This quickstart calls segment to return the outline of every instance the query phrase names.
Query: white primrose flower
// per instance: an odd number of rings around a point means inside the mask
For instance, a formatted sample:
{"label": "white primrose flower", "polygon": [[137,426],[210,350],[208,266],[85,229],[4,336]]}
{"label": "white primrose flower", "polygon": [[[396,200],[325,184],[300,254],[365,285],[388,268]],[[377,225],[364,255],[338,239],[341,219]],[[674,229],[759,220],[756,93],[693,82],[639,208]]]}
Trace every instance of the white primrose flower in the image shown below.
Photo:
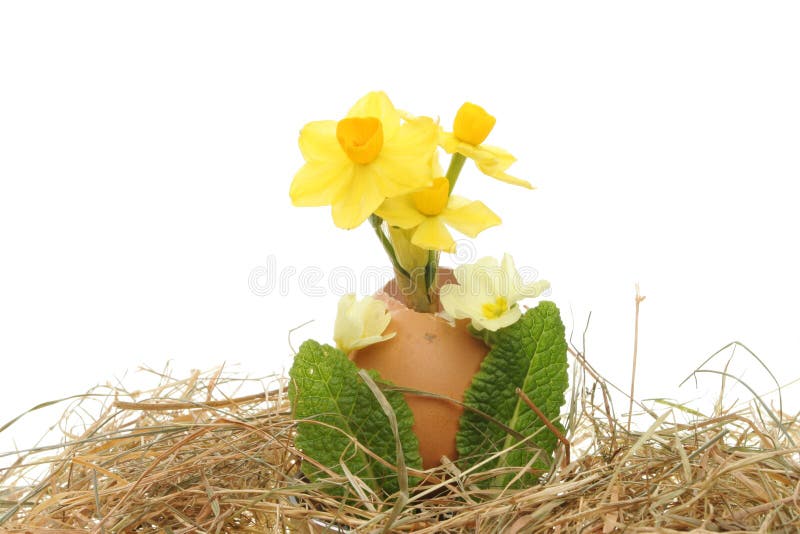
{"label": "white primrose flower", "polygon": [[353,293],[342,296],[338,304],[338,309],[334,327],[334,340],[337,347],[346,354],[356,350],[394,337],[395,333],[383,334],[391,319],[384,302],[368,296],[358,301]]}
{"label": "white primrose flower", "polygon": [[445,312],[456,319],[471,319],[473,327],[478,330],[487,330],[494,331],[512,324],[522,316],[517,302],[525,298],[534,298],[550,287],[548,281],[538,281],[526,284],[517,270],[511,256],[506,253],[499,265],[495,258],[487,257],[479,259],[476,263],[461,265],[455,268],[454,274],[458,284],[444,285],[440,291],[440,299]]}

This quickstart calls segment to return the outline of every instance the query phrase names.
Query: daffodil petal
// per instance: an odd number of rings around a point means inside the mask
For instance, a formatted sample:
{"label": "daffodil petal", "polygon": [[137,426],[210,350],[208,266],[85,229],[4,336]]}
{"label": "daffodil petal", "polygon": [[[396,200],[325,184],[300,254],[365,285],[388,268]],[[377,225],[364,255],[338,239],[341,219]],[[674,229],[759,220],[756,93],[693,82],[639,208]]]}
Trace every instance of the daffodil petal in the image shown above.
{"label": "daffodil petal", "polygon": [[406,229],[415,227],[421,224],[427,218],[415,208],[413,201],[409,196],[402,196],[400,197],[390,198],[386,199],[376,211],[376,215],[387,221],[388,225]]}
{"label": "daffodil petal", "polygon": [[451,154],[459,151],[458,149],[460,144],[471,146],[458,140],[453,133],[445,131],[443,128],[439,127],[438,130],[438,136],[437,140],[439,145],[448,153]]}
{"label": "daffodil petal", "polygon": [[383,128],[383,134],[384,140],[390,140],[397,132],[400,126],[400,114],[395,108],[388,96],[382,91],[378,91],[369,93],[360,99],[350,110],[347,117],[374,117],[380,120]]}
{"label": "daffodil petal", "polygon": [[336,137],[336,121],[315,121],[307,124],[301,129],[299,140],[299,147],[304,158],[307,162],[322,161],[347,161],[347,157],[345,153],[342,149]]}
{"label": "daffodil petal", "polygon": [[[451,154],[457,152],[468,158],[473,159],[477,158],[482,159],[492,158],[492,153],[483,150],[484,145],[473,145],[459,139],[452,133],[439,129],[438,142],[446,152]],[[514,163],[513,159],[509,164]]]}
{"label": "daffodil petal", "polygon": [[348,184],[339,191],[332,201],[332,214],[334,222],[339,228],[350,229],[357,227],[369,217],[380,205],[384,199],[379,190],[373,174],[368,166],[355,165],[351,171],[351,177]]}
{"label": "daffodil petal", "polygon": [[505,172],[517,159],[508,152],[500,148],[486,145],[481,145],[473,150],[469,157],[473,160],[480,171],[489,176],[507,183],[524,187],[533,190],[533,186],[527,181],[511,176]]}
{"label": "daffodil petal", "polygon": [[432,160],[432,174],[433,178],[445,176],[444,170],[440,162],[438,154],[434,153]]}
{"label": "daffodil petal", "polygon": [[305,164],[296,174],[290,186],[290,198],[295,206],[320,206],[330,204],[339,192],[347,183],[351,174],[348,163],[336,161],[332,162],[313,161]]}
{"label": "daffodil petal", "polygon": [[458,210],[469,205],[472,201],[463,197],[456,195],[450,195],[446,208],[446,209],[451,210]]}
{"label": "daffodil petal", "polygon": [[429,217],[418,226],[412,238],[412,244],[430,250],[437,250],[449,252],[455,252],[456,247],[455,242],[445,225],[439,217]]}
{"label": "daffodil petal", "polygon": [[304,158],[307,162],[296,174],[290,186],[290,196],[294,205],[299,206],[319,206],[329,204],[349,179],[348,168],[352,165],[349,161],[339,145],[335,133],[336,125],[335,121],[315,121],[307,124],[301,131],[299,139],[299,145]]}
{"label": "daffodil petal", "polygon": [[449,226],[466,235],[473,238],[485,229],[501,224],[501,219],[484,204],[479,201],[469,201],[460,197],[451,196],[447,207],[441,215],[441,217]]}
{"label": "daffodil petal", "polygon": [[507,170],[517,160],[514,156],[503,149],[486,145],[480,145],[475,147],[470,156],[479,166],[483,165],[501,172]]}
{"label": "daffodil petal", "polygon": [[448,153],[460,153],[466,157],[472,159],[481,172],[491,177],[510,184],[532,189],[532,185],[528,182],[510,175],[505,172],[516,160],[513,155],[501,148],[487,145],[481,145],[475,146],[460,140],[451,133],[439,128],[438,137],[438,144]]}
{"label": "daffodil petal", "polygon": [[433,161],[436,149],[435,135],[436,131],[434,123],[431,119],[422,117],[411,122],[404,123],[393,138],[385,143],[378,158],[371,165],[375,171],[381,192],[384,196],[389,198],[405,194],[431,185],[433,176],[432,171],[434,167]]}

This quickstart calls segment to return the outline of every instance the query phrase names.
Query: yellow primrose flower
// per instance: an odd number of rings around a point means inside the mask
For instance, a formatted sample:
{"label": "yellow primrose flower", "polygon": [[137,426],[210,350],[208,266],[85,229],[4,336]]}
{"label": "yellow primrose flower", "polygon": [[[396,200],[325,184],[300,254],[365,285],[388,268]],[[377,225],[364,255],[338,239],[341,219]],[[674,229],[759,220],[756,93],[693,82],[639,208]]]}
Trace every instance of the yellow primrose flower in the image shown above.
{"label": "yellow primrose flower", "polygon": [[346,354],[369,345],[387,340],[395,336],[395,332],[383,336],[383,334],[391,319],[384,302],[368,296],[357,302],[355,294],[348,294],[341,297],[338,306],[337,315],[334,326],[334,340],[337,347]]}
{"label": "yellow primrose flower", "polygon": [[422,117],[404,121],[384,92],[371,92],[357,102],[344,119],[337,121],[318,121],[307,124],[300,132],[299,146],[306,163],[295,175],[290,188],[290,196],[295,206],[316,206],[331,205],[334,223],[341,228],[349,229],[358,226],[372,214],[385,198],[401,195],[431,185],[431,161],[436,149],[437,127],[431,118]]}
{"label": "yellow primrose flower", "polygon": [[445,178],[435,178],[431,187],[401,197],[389,198],[376,210],[376,214],[390,225],[404,229],[412,229],[411,243],[423,249],[455,252],[455,241],[446,226],[451,227],[462,233],[474,238],[483,230],[501,223],[500,218],[480,201],[470,201],[461,197],[449,195],[449,181]]}
{"label": "yellow primrose flower", "polygon": [[512,155],[503,149],[482,144],[493,128],[495,123],[495,118],[478,105],[467,102],[459,110],[454,121],[453,132],[446,132],[440,128],[439,133],[439,143],[448,154],[458,153],[473,160],[481,172],[489,176],[511,184],[517,185],[532,189],[531,183],[510,175],[505,172],[516,160]]}
{"label": "yellow primrose flower", "polygon": [[514,323],[522,316],[517,302],[522,299],[537,296],[550,287],[549,281],[541,281],[525,284],[514,264],[513,259],[509,254],[505,254],[501,264],[494,258],[489,257],[483,258],[472,264],[461,265],[455,268],[454,274],[458,284],[447,284],[440,289],[440,300],[446,314],[456,319],[471,319],[473,328],[494,331]]}

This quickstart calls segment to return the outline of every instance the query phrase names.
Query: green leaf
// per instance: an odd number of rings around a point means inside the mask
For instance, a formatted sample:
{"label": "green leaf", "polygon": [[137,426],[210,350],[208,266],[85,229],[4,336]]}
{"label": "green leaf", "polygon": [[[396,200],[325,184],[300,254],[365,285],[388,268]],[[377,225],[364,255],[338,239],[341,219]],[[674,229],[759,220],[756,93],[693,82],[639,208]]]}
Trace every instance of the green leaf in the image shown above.
{"label": "green leaf", "polygon": [[[298,423],[295,445],[311,458],[338,474],[343,474],[342,462],[352,474],[359,477],[376,490],[382,489],[390,494],[399,490],[397,473],[370,456],[361,448],[356,446],[355,440],[391,465],[397,464],[396,440],[386,414],[370,388],[358,375],[358,368],[339,349],[310,340],[302,344],[290,371],[289,397]],[[417,438],[411,429],[413,416],[401,393],[384,389],[383,394],[394,412],[397,420],[398,432],[406,465],[411,468],[421,469]],[[303,472],[312,482],[328,476],[310,462],[302,462]],[[371,370],[368,375],[375,381],[379,380],[378,374]]]}
{"label": "green leaf", "polygon": [[[557,438],[515,392],[519,387],[556,427],[563,430],[558,420],[561,407],[565,404],[565,393],[568,383],[565,333],[558,309],[552,302],[543,301],[536,308],[528,310],[517,322],[496,332],[484,332],[487,342],[491,348],[465,395],[465,404],[467,408],[461,418],[457,441],[458,452],[465,468],[474,465],[520,441],[520,437],[531,437],[524,443],[486,465],[486,469],[508,466],[520,467],[528,465],[538,452],[541,456],[533,462],[532,467],[546,468],[557,443]],[[534,474],[527,474],[519,479],[519,485],[528,485],[536,481]],[[513,477],[512,473],[492,482],[493,485],[506,485]],[[487,419],[486,414],[497,421]]]}

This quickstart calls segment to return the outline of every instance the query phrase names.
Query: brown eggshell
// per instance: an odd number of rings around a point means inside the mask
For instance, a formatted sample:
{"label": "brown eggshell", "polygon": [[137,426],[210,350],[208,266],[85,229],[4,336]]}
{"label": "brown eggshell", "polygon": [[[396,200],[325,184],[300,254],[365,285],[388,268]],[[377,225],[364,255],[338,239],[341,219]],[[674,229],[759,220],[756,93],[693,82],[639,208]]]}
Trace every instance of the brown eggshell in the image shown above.
{"label": "brown eggshell", "polygon": [[[458,321],[454,327],[448,321],[429,313],[419,313],[408,308],[392,296],[394,289],[391,283],[375,297],[386,301],[392,319],[386,331],[397,333],[393,338],[353,352],[350,357],[360,368],[376,370],[385,379],[398,385],[441,395],[461,402],[488,349],[484,343],[474,338],[467,330],[468,321]],[[457,457],[455,438],[458,428],[458,420],[464,408],[451,401],[426,397],[415,394],[406,394],[406,399],[415,419],[413,429],[419,440],[420,452],[425,470],[440,465],[442,455],[454,461]]]}

